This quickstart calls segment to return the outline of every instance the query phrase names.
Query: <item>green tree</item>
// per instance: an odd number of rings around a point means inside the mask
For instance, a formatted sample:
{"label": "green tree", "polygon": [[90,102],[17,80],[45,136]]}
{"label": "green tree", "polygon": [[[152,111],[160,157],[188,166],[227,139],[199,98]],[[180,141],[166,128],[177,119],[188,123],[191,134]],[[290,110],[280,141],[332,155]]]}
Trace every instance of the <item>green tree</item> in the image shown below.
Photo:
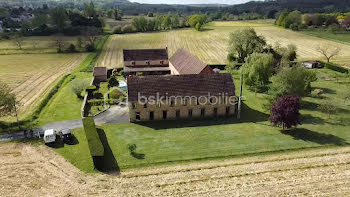
{"label": "green tree", "polygon": [[84,90],[88,87],[89,87],[90,81],[91,80],[85,79],[76,79],[71,82],[71,89],[74,94],[79,98],[82,98],[82,94]]}
{"label": "green tree", "polygon": [[109,9],[107,12],[107,16],[108,18],[112,18],[114,15],[114,9]]}
{"label": "green tree", "polygon": [[234,58],[235,56],[238,61],[238,62],[243,63],[246,57],[251,54],[255,52],[259,53],[263,52],[265,45],[266,47],[266,42],[264,37],[262,36],[258,36],[253,28],[242,28],[244,29],[239,29],[234,32],[230,34],[229,49],[229,55],[233,56]]}
{"label": "green tree", "polygon": [[332,118],[331,117],[331,114],[335,114],[337,112],[337,108],[334,104],[334,102],[327,100],[325,102],[321,103],[318,107],[321,111],[328,114],[328,119]]}
{"label": "green tree", "polygon": [[172,19],[170,15],[165,15],[163,18],[162,24],[163,28],[163,29],[168,30],[172,28]]}
{"label": "green tree", "polygon": [[282,96],[289,95],[295,95],[301,97],[303,97],[309,94],[311,90],[311,83],[317,80],[316,74],[312,71],[306,69],[302,66],[298,64],[292,67],[283,67],[276,75],[271,78],[271,82],[269,92],[273,99],[272,101],[274,101],[278,98]]}
{"label": "green tree", "polygon": [[50,16],[52,21],[56,26],[59,30],[60,31],[62,31],[65,26],[65,23],[67,19],[67,14],[65,8],[64,8],[60,6],[59,7],[53,8],[51,11]]}
{"label": "green tree", "polygon": [[1,82],[0,83],[0,117],[1,117],[13,114],[16,110],[16,99],[15,94],[11,93],[11,89],[5,84]]}
{"label": "green tree", "polygon": [[119,9],[115,9],[114,12],[115,21],[116,20],[120,20],[118,21],[122,20],[123,14],[123,10]]}
{"label": "green tree", "polygon": [[292,26],[297,26],[301,24],[302,20],[302,15],[300,11],[296,10],[294,11],[289,13],[287,17],[285,18],[283,26],[286,28],[291,28],[292,23],[294,25]]}
{"label": "green tree", "polygon": [[144,32],[147,31],[147,19],[143,16],[139,16],[141,17],[135,17],[132,22],[132,26],[134,27],[136,31],[140,32]]}
{"label": "green tree", "polygon": [[154,17],[154,14],[152,12],[148,12],[147,16],[150,17]]}
{"label": "green tree", "polygon": [[89,3],[84,3],[84,8],[83,12],[85,17],[96,17],[97,13],[96,15],[96,11],[94,3],[92,1],[88,4]]}
{"label": "green tree", "polygon": [[286,17],[288,16],[288,12],[282,12],[277,19],[275,23],[276,23],[276,25],[280,26],[284,26]]}
{"label": "green tree", "polygon": [[177,14],[175,14],[171,16],[171,24],[172,28],[178,28],[180,26],[179,15]]}
{"label": "green tree", "polygon": [[[198,32],[202,26],[205,24],[206,20],[206,19],[205,15],[197,14],[193,14],[195,15],[191,15],[189,18],[188,22],[190,26],[196,28],[196,27],[200,27],[198,30],[197,28]],[[198,26],[196,25],[199,24]]]}
{"label": "green tree", "polygon": [[271,77],[273,73],[274,59],[272,55],[273,54],[271,54],[254,53],[246,58],[246,62],[243,66],[243,70],[245,83],[246,84],[252,89],[256,91],[260,91],[264,89],[268,85],[270,77]]}
{"label": "green tree", "polygon": [[35,27],[39,27],[39,26],[47,24],[49,21],[48,15],[47,14],[43,14],[39,13],[40,14],[35,14],[34,18],[32,20],[32,26]]}
{"label": "green tree", "polygon": [[108,89],[110,87],[114,87],[119,86],[119,83],[116,77],[115,76],[111,76],[108,81]]}

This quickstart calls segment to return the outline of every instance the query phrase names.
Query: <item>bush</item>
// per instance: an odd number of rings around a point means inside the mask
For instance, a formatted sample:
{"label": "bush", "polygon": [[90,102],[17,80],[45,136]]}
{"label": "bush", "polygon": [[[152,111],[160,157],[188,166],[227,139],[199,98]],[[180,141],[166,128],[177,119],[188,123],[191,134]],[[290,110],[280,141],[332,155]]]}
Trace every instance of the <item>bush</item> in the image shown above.
{"label": "bush", "polygon": [[125,25],[124,27],[123,25],[122,32],[125,33],[133,33],[134,31],[132,26],[130,25]]}
{"label": "bush", "polygon": [[117,26],[113,28],[112,33],[115,34],[122,34],[123,32],[121,26]]}
{"label": "bush", "polygon": [[151,12],[150,12],[146,15],[149,17],[154,17],[154,14]]}
{"label": "bush", "polygon": [[197,23],[195,27],[196,30],[199,31],[200,31],[202,25],[199,23]]}
{"label": "bush", "polygon": [[292,24],[288,27],[294,31],[299,31],[299,24],[295,23]]}
{"label": "bush", "polygon": [[91,156],[104,156],[104,148],[102,143],[97,132],[96,126],[93,117],[84,117],[82,120],[85,133],[88,144],[90,151]]}
{"label": "bush", "polygon": [[68,48],[66,50],[67,53],[73,53],[77,52],[76,48],[74,44],[70,44]]}
{"label": "bush", "polygon": [[119,99],[122,95],[123,97],[123,93],[118,90],[113,90],[113,91],[109,93],[109,97],[112,99]]}
{"label": "bush", "polygon": [[93,45],[89,44],[87,44],[85,48],[86,50],[86,52],[94,52],[95,51],[95,47]]}
{"label": "bush", "polygon": [[349,70],[338,65],[333,63],[326,63],[322,62],[325,66],[326,68],[339,72],[348,74],[349,72],[350,74]]}
{"label": "bush", "polygon": [[119,83],[116,77],[115,76],[111,76],[108,81],[108,89],[110,87],[114,87],[119,86]]}
{"label": "bush", "polygon": [[75,79],[75,80],[71,82],[71,88],[73,92],[78,98],[82,98],[82,95],[81,95],[84,90],[86,90],[87,87],[89,87],[90,81],[89,79]]}

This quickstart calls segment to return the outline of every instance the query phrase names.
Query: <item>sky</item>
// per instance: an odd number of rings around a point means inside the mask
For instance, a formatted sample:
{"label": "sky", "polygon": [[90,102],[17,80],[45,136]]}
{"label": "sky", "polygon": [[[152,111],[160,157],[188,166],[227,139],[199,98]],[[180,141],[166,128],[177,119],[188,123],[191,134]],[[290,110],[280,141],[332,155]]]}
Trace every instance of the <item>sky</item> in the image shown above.
{"label": "sky", "polygon": [[153,4],[237,4],[244,3],[249,1],[251,0],[129,0],[132,2],[144,3]]}

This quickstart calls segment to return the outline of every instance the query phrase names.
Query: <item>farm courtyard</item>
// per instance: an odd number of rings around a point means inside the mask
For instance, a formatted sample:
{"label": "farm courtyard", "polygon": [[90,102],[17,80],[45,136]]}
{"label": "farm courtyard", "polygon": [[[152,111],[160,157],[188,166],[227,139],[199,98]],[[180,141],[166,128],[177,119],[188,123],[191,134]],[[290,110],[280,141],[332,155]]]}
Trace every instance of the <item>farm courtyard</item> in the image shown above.
{"label": "farm courtyard", "polygon": [[293,44],[297,46],[297,50],[298,60],[305,60],[324,59],[317,50],[317,46],[336,46],[341,48],[341,53],[336,58],[334,62],[350,67],[350,45],[324,39],[293,31],[280,28],[273,25],[271,20],[263,21],[233,22],[213,22],[206,25],[203,31],[199,32],[192,29],[186,29],[174,30],[166,32],[145,33],[141,33],[118,35],[114,35],[110,36],[109,42],[105,50],[100,57],[98,63],[99,66],[106,66],[111,68],[122,67],[123,63],[122,50],[125,49],[152,48],[163,48],[168,47],[169,55],[173,55],[177,49],[184,47],[190,52],[194,54],[203,61],[209,64],[226,64],[226,60],[228,47],[229,34],[241,27],[253,27],[259,35],[263,35],[267,40],[268,44],[274,45],[278,43],[284,46],[289,44]]}

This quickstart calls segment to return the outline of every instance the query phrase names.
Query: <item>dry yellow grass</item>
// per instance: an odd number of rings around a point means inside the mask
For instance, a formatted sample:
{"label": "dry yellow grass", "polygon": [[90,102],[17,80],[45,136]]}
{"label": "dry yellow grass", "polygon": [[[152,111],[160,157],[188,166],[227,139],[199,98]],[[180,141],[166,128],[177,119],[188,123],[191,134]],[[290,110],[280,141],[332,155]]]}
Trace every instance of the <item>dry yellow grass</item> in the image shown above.
{"label": "dry yellow grass", "polygon": [[347,45],[327,40],[280,28],[267,24],[259,22],[215,22],[208,25],[204,31],[198,32],[192,29],[184,29],[165,32],[128,34],[122,35],[115,35],[111,36],[110,40],[104,52],[99,58],[98,65],[112,68],[123,66],[122,49],[149,48],[163,48],[168,47],[170,56],[178,49],[184,47],[208,64],[225,64],[226,60],[228,45],[229,33],[234,31],[238,28],[245,27],[253,27],[259,35],[263,35],[267,39],[268,43],[274,45],[277,41],[282,45],[295,44],[297,48],[298,59],[324,59],[315,49],[320,45],[341,47],[341,53],[336,57],[335,61],[345,65],[349,65],[350,55],[350,45]]}
{"label": "dry yellow grass", "polygon": [[0,55],[0,80],[8,84],[12,89],[21,105],[22,110],[28,108],[36,100],[41,96],[54,81],[65,74],[69,73],[78,66],[85,58],[87,54],[80,53],[82,54],[29,54],[7,55]]}
{"label": "dry yellow grass", "polygon": [[141,169],[135,169],[123,172],[119,176],[103,174],[83,174],[72,165],[59,156],[55,152],[44,146],[36,146],[13,143],[0,143],[0,191],[3,196],[125,196],[256,196],[343,196],[350,195],[350,147],[342,147],[327,149],[314,149],[295,152],[281,153],[259,156],[202,162],[197,162]]}

